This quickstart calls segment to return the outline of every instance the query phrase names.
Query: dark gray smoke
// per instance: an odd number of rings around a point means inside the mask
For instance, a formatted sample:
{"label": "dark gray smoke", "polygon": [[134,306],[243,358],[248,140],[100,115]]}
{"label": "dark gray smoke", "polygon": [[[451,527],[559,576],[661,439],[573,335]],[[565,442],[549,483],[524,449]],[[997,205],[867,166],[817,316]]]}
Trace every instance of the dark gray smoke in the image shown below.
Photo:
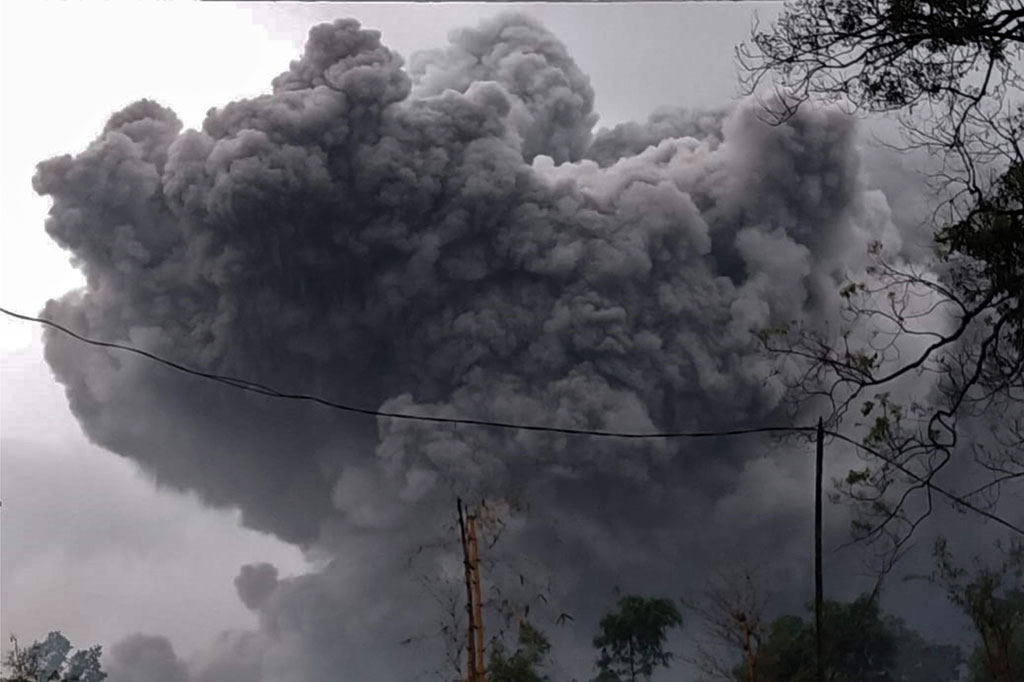
{"label": "dark gray smoke", "polygon": [[621,159],[633,156],[667,139],[682,138],[696,138],[709,148],[714,148],[721,140],[722,124],[727,112],[723,110],[697,111],[664,107],[651,114],[645,124],[630,122],[617,125],[610,129],[599,130],[586,151],[586,158],[596,161],[603,168],[613,165]]}
{"label": "dark gray smoke", "polygon": [[105,658],[104,663],[108,682],[188,682],[188,672],[184,663],[177,658],[169,641],[162,637],[134,635],[116,644]]}
{"label": "dark gray smoke", "polygon": [[265,563],[243,565],[239,574],[234,581],[239,597],[246,607],[253,610],[258,610],[267,600],[274,591],[278,584],[278,571],[273,565]]}
{"label": "dark gray smoke", "polygon": [[[660,111],[645,123],[592,133],[594,92],[561,43],[533,19],[512,14],[454,34],[447,48],[414,57],[408,70],[374,32],[349,19],[313,28],[302,56],[273,82],[273,92],[210,110],[200,130],[189,130],[164,106],[143,99],[116,113],[87,150],[40,163],[34,187],[54,201],[46,229],[74,258],[88,285],[48,304],[45,314],[89,336],[132,344],[190,366],[371,408],[583,428],[637,430],[739,427],[778,419],[784,388],[753,342],[752,329],[796,319],[822,324],[834,313],[839,281],[864,266],[865,245],[875,239],[900,247],[882,195],[866,190],[853,121],[835,111],[805,111],[780,128],[763,125],[752,102],[713,112]],[[399,643],[435,632],[444,615],[426,587],[458,583],[458,560],[450,527],[456,494],[503,508],[503,547],[525,579],[500,588],[551,583],[557,608],[579,614],[578,646],[591,636],[587,619],[609,605],[612,587],[673,594],[698,584],[710,566],[751,556],[776,557],[783,581],[800,584],[809,473],[800,452],[773,453],[764,440],[625,442],[364,418],[245,394],[121,354],[102,352],[50,333],[45,353],[85,431],[96,443],[137,462],[163,485],[195,492],[210,505],[240,508],[245,524],[300,545],[324,561],[321,572],[284,578],[270,565],[244,566],[235,583],[241,600],[260,615],[258,631],[226,633],[189,667],[193,681],[384,679],[438,667],[442,646],[436,638]],[[131,639],[114,650],[119,678],[171,681],[181,679],[177,660],[161,640]]]}

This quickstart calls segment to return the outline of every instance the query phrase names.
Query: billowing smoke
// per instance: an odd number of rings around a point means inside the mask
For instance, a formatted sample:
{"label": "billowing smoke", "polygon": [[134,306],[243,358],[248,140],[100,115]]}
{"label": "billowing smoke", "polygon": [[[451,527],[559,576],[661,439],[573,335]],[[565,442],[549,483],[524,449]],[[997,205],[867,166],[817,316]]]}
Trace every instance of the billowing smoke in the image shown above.
{"label": "billowing smoke", "polygon": [[[595,132],[594,90],[561,43],[531,18],[511,14],[453,34],[450,46],[403,61],[371,31],[348,19],[312,28],[303,55],[273,82],[273,92],[210,110],[200,130],[183,130],[173,111],[146,99],[118,111],[87,150],[40,163],[34,187],[54,200],[46,229],[74,258],[88,285],[48,304],[45,314],[91,337],[126,342],[190,366],[367,407],[415,413],[610,430],[711,429],[764,423],[778,417],[784,388],[756,347],[751,330],[796,319],[825,322],[834,312],[839,281],[860,267],[869,241],[900,247],[883,196],[865,187],[853,121],[834,111],[806,111],[779,128],[762,123],[752,102],[710,112],[659,111],[648,122]],[[241,600],[261,619],[258,630],[225,634],[189,668],[193,680],[394,679],[439,666],[440,643],[426,638],[443,619],[429,587],[458,578],[458,557],[448,540],[456,495],[502,507],[504,552],[525,557],[523,586],[550,580],[557,609],[587,615],[607,607],[613,587],[673,594],[695,584],[712,563],[756,554],[792,557],[795,528],[802,528],[806,467],[796,454],[771,457],[762,439],[630,442],[380,420],[255,396],[185,376],[134,357],[96,350],[51,332],[45,353],[85,431],[97,443],[140,464],[159,484],[196,493],[210,505],[240,508],[245,524],[306,548],[323,566],[318,572],[288,578],[266,564],[243,567],[235,583]],[[181,680],[180,663],[162,640],[132,639],[113,650],[119,680]]]}
{"label": "billowing smoke", "polygon": [[108,673],[108,682],[188,682],[188,672],[184,663],[178,659],[170,643],[165,638],[154,636],[134,635],[114,645],[109,655],[105,657],[105,668]]}

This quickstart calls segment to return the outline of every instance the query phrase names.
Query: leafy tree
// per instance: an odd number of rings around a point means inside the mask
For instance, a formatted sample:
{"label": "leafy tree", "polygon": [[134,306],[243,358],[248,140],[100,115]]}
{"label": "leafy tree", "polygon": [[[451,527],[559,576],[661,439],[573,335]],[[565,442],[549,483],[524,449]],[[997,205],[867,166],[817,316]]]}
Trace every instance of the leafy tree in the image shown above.
{"label": "leafy tree", "polygon": [[492,649],[486,673],[487,682],[547,682],[550,678],[540,670],[550,650],[550,643],[542,633],[524,620],[520,622],[517,648],[511,656],[506,656],[500,644],[496,644]]}
{"label": "leafy tree", "polygon": [[931,579],[945,587],[948,598],[970,618],[980,640],[972,658],[972,671],[975,682],[1011,682],[1024,678],[1024,568],[1024,542],[1015,539],[1005,548],[1000,544],[1004,561],[998,566],[983,565],[976,557],[972,571],[956,564],[946,542],[941,539],[936,542],[934,553],[938,564]]}
{"label": "leafy tree", "polygon": [[[860,413],[855,433],[836,435],[860,448],[868,465],[838,482],[838,492],[854,501],[860,512],[853,529],[858,540],[882,543],[880,571],[890,569],[917,526],[931,512],[935,492],[960,508],[989,516],[1003,484],[1024,477],[1024,207],[1024,73],[1024,5],[1017,0],[796,0],[767,28],[756,27],[749,42],[737,50],[749,92],[773,84],[774,95],[764,100],[769,121],[783,122],[810,100],[838,103],[858,112],[891,112],[901,124],[905,147],[921,148],[939,157],[941,169],[932,176],[936,189],[935,260],[915,269],[872,246],[873,265],[865,281],[852,281],[841,288],[845,326],[824,332],[791,326],[763,331],[760,338],[769,351],[802,365],[793,386],[799,398],[828,403],[827,425],[835,434],[849,413]],[[891,390],[905,376],[921,373],[936,375],[937,398],[901,405]],[[958,494],[940,475],[954,459],[975,469],[980,485]],[[986,420],[991,436],[965,445],[958,436],[964,422]],[[871,327],[871,339],[857,343],[851,329]],[[948,328],[931,324],[935,311],[952,321]],[[1021,533],[1019,525],[996,519]]]}
{"label": "leafy tree", "polygon": [[886,616],[886,623],[889,630],[893,635],[897,654],[896,662],[893,671],[893,678],[900,682],[946,682],[958,678],[957,671],[964,659],[963,653],[958,646],[938,644],[924,639],[920,634],[908,628],[901,619],[891,616]]}
{"label": "leafy tree", "polygon": [[[881,613],[875,600],[866,595],[850,603],[826,601],[824,612],[824,663],[826,679],[832,682],[948,682],[957,678],[957,668],[961,660],[959,648],[929,643],[908,628],[901,620]],[[770,682],[812,682],[816,679],[814,625],[795,615],[785,615],[772,622],[767,637],[757,655],[758,679]],[[738,665],[734,671],[734,680],[749,682],[748,666]]]}
{"label": "leafy tree", "polygon": [[100,662],[101,646],[96,646],[71,653],[72,646],[68,639],[59,632],[51,632],[43,642],[36,642],[27,648],[21,648],[13,634],[11,638],[12,648],[4,657],[4,665],[8,670],[9,675],[0,679],[4,682],[101,682],[108,676],[102,671]]}
{"label": "leafy tree", "polygon": [[733,680],[737,659],[745,669],[745,681],[756,682],[761,679],[757,667],[758,653],[767,635],[765,618],[766,600],[760,593],[754,572],[747,570],[739,573],[722,573],[709,583],[698,602],[683,601],[686,607],[702,618],[705,628],[704,640],[696,643],[695,651],[685,660],[695,666],[704,677],[710,679]]}
{"label": "leafy tree", "polygon": [[[979,644],[975,647],[968,664],[970,682],[999,682],[998,678],[993,674],[991,666],[987,661],[986,654],[983,645]],[[1011,673],[1017,674],[1024,669],[1024,631],[1018,630],[1011,643],[1009,660]],[[1015,680],[1020,678],[1016,676]]]}
{"label": "leafy tree", "polygon": [[[937,233],[937,241],[948,256],[962,255],[978,265],[979,270],[959,269],[958,289],[974,294],[974,298],[991,295],[1003,301],[1002,308],[997,311],[1005,317],[1005,323],[1015,333],[1018,348],[1024,341],[1020,336],[1024,331],[1024,309],[1020,305],[1020,296],[1024,289],[1024,163],[1020,158],[1012,160],[1005,172],[983,192],[978,192],[975,204],[963,218],[943,228]],[[987,285],[979,287],[978,280]]]}
{"label": "leafy tree", "polygon": [[[758,653],[756,661],[759,679],[769,681],[787,679],[797,682],[814,679],[813,665],[814,661],[813,626],[806,623],[799,616],[786,615],[778,618],[770,624],[767,637]],[[734,678],[740,682],[751,682],[748,666],[738,665],[733,672]]]}
{"label": "leafy tree", "polygon": [[[890,672],[895,662],[895,643],[881,619],[875,601],[862,597],[849,605],[830,601],[825,603],[823,614],[824,638],[824,665],[827,679],[846,682],[892,682]],[[797,617],[787,616],[773,623],[759,667],[767,680],[790,680],[794,682],[815,680],[814,626]]]}
{"label": "leafy tree", "polygon": [[648,598],[637,596],[625,596],[618,601],[618,610],[605,615],[599,623],[600,633],[592,642],[600,653],[598,663],[599,673],[596,679],[600,682],[610,682],[625,680],[631,682],[650,677],[657,666],[668,667],[673,655],[664,648],[667,632],[670,628],[682,626],[682,616],[672,601],[660,598]]}

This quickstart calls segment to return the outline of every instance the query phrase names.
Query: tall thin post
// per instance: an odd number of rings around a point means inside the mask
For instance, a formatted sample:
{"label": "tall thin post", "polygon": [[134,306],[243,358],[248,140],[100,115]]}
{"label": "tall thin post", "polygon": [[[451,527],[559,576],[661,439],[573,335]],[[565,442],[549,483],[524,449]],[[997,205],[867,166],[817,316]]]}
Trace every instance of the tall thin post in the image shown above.
{"label": "tall thin post", "polygon": [[480,569],[479,548],[476,531],[476,514],[470,514],[467,518],[471,566],[474,604],[474,628],[475,638],[477,682],[483,682],[485,666],[484,655],[484,640],[482,610],[482,594],[480,576]]}
{"label": "tall thin post", "polygon": [[756,664],[754,655],[751,644],[751,628],[749,620],[745,614],[741,613],[741,621],[743,626],[744,652],[747,665],[749,682],[757,682],[756,669]]}
{"label": "tall thin post", "polygon": [[817,428],[815,485],[815,522],[814,533],[815,537],[814,558],[815,588],[815,634],[816,656],[816,676],[817,682],[824,682],[823,635],[823,581],[822,558],[822,490],[823,468],[823,440],[824,434],[822,418],[819,417]]}
{"label": "tall thin post", "polygon": [[475,640],[474,629],[475,631],[474,605],[472,581],[472,567],[464,509],[461,498],[457,498],[457,504],[461,541],[463,551],[465,583],[467,596],[467,612],[468,620],[467,643],[467,682],[478,682],[478,672],[476,667]]}

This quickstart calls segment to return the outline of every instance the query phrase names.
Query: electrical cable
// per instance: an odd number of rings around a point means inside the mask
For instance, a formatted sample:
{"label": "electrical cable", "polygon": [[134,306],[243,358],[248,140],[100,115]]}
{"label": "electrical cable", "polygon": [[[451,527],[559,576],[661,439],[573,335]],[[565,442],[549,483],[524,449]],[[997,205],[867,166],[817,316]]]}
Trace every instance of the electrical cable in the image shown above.
{"label": "electrical cable", "polygon": [[457,425],[463,425],[586,436],[631,439],[678,438],[710,438],[765,433],[787,433],[814,432],[815,426],[771,426],[712,431],[660,432],[629,432],[550,426],[466,418],[420,415],[372,409],[337,402],[314,395],[284,392],[268,385],[225,375],[197,370],[134,347],[117,343],[95,340],[79,334],[49,319],[25,315],[0,307],[0,312],[15,318],[38,323],[48,326],[89,345],[120,350],[142,356],[181,372],[273,398],[311,402],[333,409],[370,416]]}
{"label": "electrical cable", "polygon": [[[465,418],[429,416],[370,409],[332,401],[315,395],[284,392],[267,385],[238,378],[194,369],[140,349],[123,344],[101,341],[83,336],[52,320],[22,314],[0,307],[0,312],[16,319],[42,324],[89,345],[120,350],[141,356],[181,372],[272,398],[310,402],[333,409],[370,416],[435,423],[554,433],[569,435],[628,439],[685,438],[707,438],[770,433],[810,433],[816,431],[817,426],[768,426],[712,431],[661,432],[626,432],[549,426]],[[824,433],[865,451],[881,460],[891,464],[926,488],[936,492],[957,504],[1023,535],[1024,529],[974,505],[961,497],[932,482],[929,478],[920,476],[883,454],[840,433],[826,429]]]}

